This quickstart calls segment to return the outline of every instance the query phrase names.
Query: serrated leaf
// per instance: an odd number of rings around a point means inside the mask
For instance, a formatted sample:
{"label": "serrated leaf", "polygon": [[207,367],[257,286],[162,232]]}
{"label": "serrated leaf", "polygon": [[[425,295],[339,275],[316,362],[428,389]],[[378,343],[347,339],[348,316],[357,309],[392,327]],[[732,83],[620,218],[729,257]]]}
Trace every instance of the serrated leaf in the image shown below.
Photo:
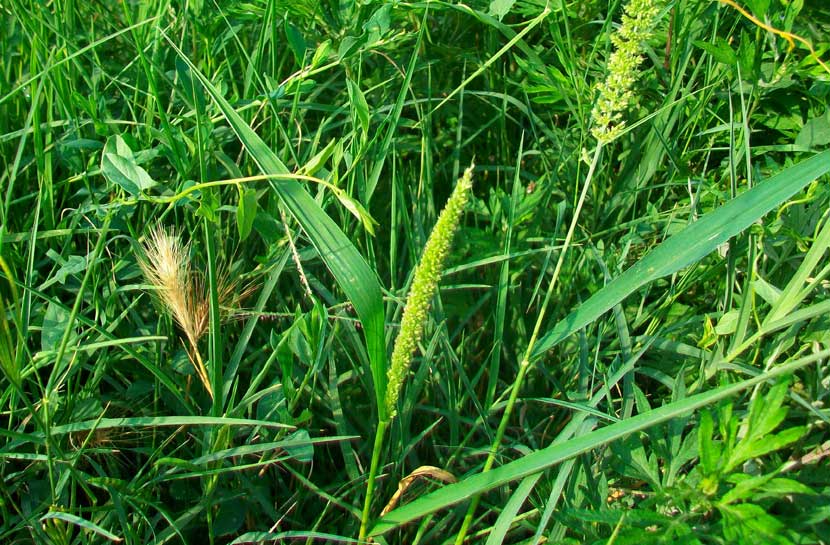
{"label": "serrated leaf", "polygon": [[783,528],[783,523],[768,513],[760,506],[748,503],[733,505],[717,505],[724,518],[723,527],[724,536],[729,543],[746,543],[750,540],[756,543],[767,543],[782,544],[791,543],[779,534]]}
{"label": "serrated leaf", "polygon": [[807,430],[807,427],[793,427],[780,432],[776,434],[765,435],[757,440],[745,445],[741,443],[736,447],[732,455],[732,462],[729,467],[734,467],[750,459],[757,458],[782,449],[794,443],[804,436]]}
{"label": "serrated leaf", "polygon": [[756,489],[762,486],[773,478],[773,474],[754,476],[748,476],[744,474],[739,474],[740,479],[736,483],[734,487],[721,497],[719,503],[726,505],[732,503],[742,500],[752,498]]}
{"label": "serrated leaf", "polygon": [[763,492],[770,495],[781,496],[793,494],[816,495],[816,491],[801,482],[787,478],[775,477],[761,487]]}

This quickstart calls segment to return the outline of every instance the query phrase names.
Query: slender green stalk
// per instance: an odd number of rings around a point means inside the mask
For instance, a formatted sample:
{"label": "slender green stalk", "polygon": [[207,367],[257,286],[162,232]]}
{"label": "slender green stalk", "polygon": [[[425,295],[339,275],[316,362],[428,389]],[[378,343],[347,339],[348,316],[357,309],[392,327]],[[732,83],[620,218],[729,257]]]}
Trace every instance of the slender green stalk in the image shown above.
{"label": "slender green stalk", "polygon": [[62,456],[51,434],[53,424],[52,417],[58,406],[51,406],[50,402],[57,399],[57,395],[71,371],[71,362],[65,365],[63,363],[74,326],[84,300],[84,295],[93,275],[97,269],[96,265],[104,248],[107,237],[111,220],[111,214],[107,214],[101,227],[99,237],[94,248],[89,265],[82,280],[67,322],[58,348],[54,367],[48,379],[43,398],[43,418],[47,464],[53,503],[57,500],[54,496],[56,490],[55,471],[55,453],[58,457]]}
{"label": "slender green stalk", "polygon": [[366,537],[368,530],[368,525],[371,513],[371,501],[374,491],[376,478],[380,462],[380,456],[385,435],[389,422],[381,420],[378,424],[376,431],[369,473],[369,477],[367,483],[366,494],[361,519],[361,523],[359,533],[359,540],[363,541]]}
{"label": "slender green stalk", "polygon": [[387,375],[387,385],[383,406],[378,408],[379,416],[368,479],[359,535],[360,540],[365,538],[368,528],[372,497],[380,461],[380,453],[387,426],[396,413],[398,398],[405,378],[408,373],[413,354],[423,334],[423,329],[428,317],[429,306],[436,293],[445,261],[450,251],[453,238],[457,229],[472,186],[473,164],[463,174],[439,216],[426,244],[419,264],[416,269],[402,318],[400,331],[396,339]]}
{"label": "slender green stalk", "polygon": [[[575,211],[568,230],[543,302],[535,323],[534,329],[510,392],[509,398],[483,468],[481,472],[486,472],[492,469],[525,377],[530,366],[532,353],[542,327],[548,306],[571,243],[584,202],[602,152],[603,144],[598,144],[595,150],[592,161],[581,191]],[[481,497],[477,495],[473,497],[455,541],[455,545],[460,545],[465,539]]]}
{"label": "slender green stalk", "polygon": [[217,262],[215,236],[216,224],[205,219],[204,226],[207,255],[206,265],[207,269],[207,292],[209,315],[209,325],[208,329],[210,366],[209,380],[212,394],[211,416],[221,416],[224,403],[222,396],[223,390],[222,386],[223,376],[221,319],[220,312],[220,285],[222,281],[219,277]]}
{"label": "slender green stalk", "polygon": [[[647,40],[659,12],[657,5],[659,0],[632,0],[626,5],[620,28],[610,37],[615,48],[608,61],[606,82],[597,86],[599,91],[597,101],[592,113],[592,134],[598,141],[567,233],[543,302],[535,323],[534,329],[512,385],[510,395],[482,471],[487,472],[492,468],[530,364],[532,354],[542,327],[548,306],[570,246],[580,214],[604,146],[618,137],[624,128],[623,113],[634,99],[633,87],[636,82],[641,59],[641,43]],[[460,545],[465,539],[481,496],[475,495],[471,502],[454,543]]]}

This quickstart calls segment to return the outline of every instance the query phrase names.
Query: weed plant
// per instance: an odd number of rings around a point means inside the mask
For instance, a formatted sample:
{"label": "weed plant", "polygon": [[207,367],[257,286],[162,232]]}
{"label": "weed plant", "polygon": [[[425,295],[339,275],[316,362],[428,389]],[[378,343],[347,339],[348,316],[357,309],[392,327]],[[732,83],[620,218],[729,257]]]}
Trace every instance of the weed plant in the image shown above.
{"label": "weed plant", "polygon": [[0,471],[0,543],[76,544],[303,543],[689,543],[829,543],[829,282],[830,9],[821,2],[758,0],[403,2],[317,0],[226,2],[9,2],[0,4]]}

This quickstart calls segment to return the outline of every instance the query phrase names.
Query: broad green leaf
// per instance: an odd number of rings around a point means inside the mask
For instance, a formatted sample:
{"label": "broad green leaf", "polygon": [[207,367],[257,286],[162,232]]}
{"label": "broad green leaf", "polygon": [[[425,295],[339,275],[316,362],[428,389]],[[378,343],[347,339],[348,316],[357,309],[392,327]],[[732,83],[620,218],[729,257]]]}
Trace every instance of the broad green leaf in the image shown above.
{"label": "broad green leaf", "polygon": [[369,113],[369,107],[364,95],[357,84],[350,79],[346,80],[350,104],[353,112],[356,118],[359,122],[365,136],[368,133],[370,120]]}
{"label": "broad green leaf", "polygon": [[756,294],[758,294],[768,305],[775,305],[781,294],[781,290],[769,283],[758,275],[755,280],[752,281],[752,287]]}
{"label": "broad green leaf", "polygon": [[785,201],[812,181],[830,171],[830,149],[790,167],[762,182],[713,211],[706,214],[664,242],[592,296],[584,303],[559,322],[541,338],[533,350],[532,359],[536,359],[572,334],[598,318],[641,287],[657,279],[675,272],[698,261],[722,244],[751,225],[768,212]]}
{"label": "broad green leaf", "polygon": [[768,15],[770,0],[746,0],[746,4],[754,14],[758,17],[762,18]]}
{"label": "broad green leaf", "polygon": [[[383,397],[386,389],[386,355],[382,291],[376,275],[349,239],[301,185],[295,181],[282,179],[273,179],[269,182],[288,210],[304,230],[326,266],[350,301],[361,322],[365,336],[377,402],[381,418],[385,417]],[[193,75],[200,81],[215,102],[233,130],[264,174],[288,174],[288,169],[269,147],[247,124],[213,85],[186,57],[182,51],[168,38],[168,43],[190,67]]]}
{"label": "broad green leaf", "polygon": [[157,184],[142,167],[135,162],[132,151],[118,134],[109,138],[106,143],[102,154],[101,165],[101,172],[107,180],[121,187],[131,195],[135,196]]}
{"label": "broad green leaf", "polygon": [[70,314],[69,310],[54,302],[49,302],[46,309],[44,316],[41,334],[41,350],[46,351],[57,350],[65,331]]}
{"label": "broad green leaf", "polygon": [[286,19],[284,24],[286,37],[297,64],[300,67],[304,66],[304,61],[307,44],[302,34],[294,25],[290,23],[289,19]]}
{"label": "broad green leaf", "polygon": [[730,45],[722,38],[718,38],[715,44],[697,40],[693,41],[694,45],[702,49],[711,55],[716,61],[733,67],[737,62],[737,55]]}
{"label": "broad green leaf", "polygon": [[825,350],[780,366],[760,375],[740,382],[688,397],[558,444],[554,444],[526,455],[514,461],[485,473],[480,473],[421,497],[389,513],[380,519],[369,533],[373,536],[380,535],[414,520],[508,483],[546,470],[564,461],[602,446],[633,433],[641,431],[714,403],[773,378],[786,375],[830,356],[830,350]]}
{"label": "broad green leaf", "polygon": [[808,120],[804,125],[795,140],[795,145],[805,149],[818,148],[830,143],[830,110],[822,115]]}
{"label": "broad green leaf", "polygon": [[316,68],[320,66],[328,57],[331,51],[332,46],[330,40],[325,40],[318,45],[312,58],[311,65],[312,68]]}
{"label": "broad green leaf", "polygon": [[715,331],[717,335],[730,335],[736,331],[739,317],[740,314],[738,310],[733,309],[724,314],[718,321],[717,325],[715,327]]}
{"label": "broad green leaf", "polygon": [[237,225],[240,236],[240,240],[245,240],[251,233],[257,210],[257,199],[256,190],[252,188],[240,189],[239,203],[237,209]]}
{"label": "broad green leaf", "polygon": [[390,27],[391,20],[390,18],[392,3],[383,3],[370,17],[363,26],[363,29],[366,34],[366,43],[367,47],[374,45],[377,41],[387,33]]}
{"label": "broad green leaf", "polygon": [[511,9],[515,3],[515,0],[491,0],[489,7],[488,15],[496,17],[500,21],[502,21],[503,17],[508,14]]}
{"label": "broad green leaf", "polygon": [[217,536],[226,536],[238,533],[244,523],[249,508],[244,501],[226,501],[221,503],[215,517],[212,528],[213,534]]}
{"label": "broad green leaf", "polygon": [[291,455],[296,461],[303,463],[311,463],[314,458],[314,443],[311,439],[308,431],[304,429],[300,429],[289,436],[286,440],[288,444],[284,447],[287,454]]}
{"label": "broad green leaf", "polygon": [[86,270],[88,263],[88,256],[71,255],[66,260],[59,254],[50,248],[46,253],[48,257],[60,265],[60,267],[53,276],[44,282],[39,289],[42,290],[55,283],[65,284],[67,277],[78,274]]}
{"label": "broad green leaf", "polygon": [[324,166],[334,152],[338,142],[337,140],[333,140],[310,159],[306,163],[300,170],[299,174],[310,176],[314,176],[318,170]]}
{"label": "broad green leaf", "polygon": [[180,87],[183,89],[183,99],[194,106],[200,112],[204,112],[206,104],[204,93],[201,87],[194,84],[189,68],[181,59],[177,58],[175,62]]}

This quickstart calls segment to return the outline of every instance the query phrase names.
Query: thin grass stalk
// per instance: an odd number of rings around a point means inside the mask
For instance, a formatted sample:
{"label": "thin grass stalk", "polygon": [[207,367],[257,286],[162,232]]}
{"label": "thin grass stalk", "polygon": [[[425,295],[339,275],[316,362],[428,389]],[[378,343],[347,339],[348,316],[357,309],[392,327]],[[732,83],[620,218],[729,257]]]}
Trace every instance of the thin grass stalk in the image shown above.
{"label": "thin grass stalk", "polygon": [[440,214],[426,244],[420,261],[415,271],[401,320],[400,330],[395,342],[387,374],[386,388],[382,405],[378,407],[379,422],[375,437],[358,539],[363,540],[367,534],[373,493],[380,464],[380,454],[387,427],[396,414],[397,401],[405,378],[409,370],[413,354],[422,338],[424,326],[427,320],[430,304],[436,293],[445,261],[450,251],[453,239],[471,190],[474,165],[470,165],[458,181],[454,190]]}
{"label": "thin grass stalk", "polygon": [[[636,82],[642,58],[641,43],[647,40],[659,12],[657,5],[660,0],[630,0],[625,8],[620,27],[610,38],[614,48],[608,60],[606,81],[597,87],[599,92],[592,114],[592,125],[591,132],[597,142],[589,169],[562,248],[524,356],[521,362],[495,437],[488,453],[482,472],[488,472],[493,466],[525,377],[530,366],[532,353],[537,341],[551,297],[569,249],[585,199],[605,145],[618,137],[626,126],[622,115],[634,100],[633,86]],[[481,497],[476,494],[471,502],[455,540],[455,545],[461,545],[465,539]]]}
{"label": "thin grass stalk", "polygon": [[385,436],[389,421],[387,420],[380,420],[376,430],[370,467],[361,519],[361,523],[359,533],[359,541],[365,540],[368,532],[368,525],[371,513],[371,499],[374,493],[376,478],[380,463],[380,457]]}
{"label": "thin grass stalk", "polygon": [[[59,458],[64,458],[61,451],[51,432],[52,428],[52,413],[58,408],[48,406],[53,398],[53,392],[57,395],[63,381],[70,371],[69,366],[62,365],[73,329],[73,325],[78,317],[87,287],[93,274],[97,270],[95,266],[105,245],[111,219],[111,214],[107,214],[99,231],[100,235],[93,250],[90,263],[82,280],[62,336],[53,368],[43,393],[43,423],[44,427],[47,468],[53,504],[57,502],[55,495],[56,487],[55,474],[56,470],[55,455]],[[67,391],[75,391],[68,388]]]}
{"label": "thin grass stalk", "polygon": [[[524,356],[520,364],[518,373],[513,383],[508,401],[502,416],[496,435],[490,448],[482,472],[489,472],[493,466],[525,377],[530,366],[532,353],[542,327],[548,306],[571,243],[581,211],[602,153],[603,144],[598,142],[578,200],[577,205],[566,236],[550,282],[548,287]],[[455,545],[461,545],[465,539],[480,500],[480,494],[473,497],[455,541]]]}
{"label": "thin grass stalk", "polygon": [[216,246],[214,235],[216,224],[205,219],[204,227],[207,255],[207,289],[209,316],[208,330],[210,374],[208,378],[212,394],[211,416],[221,416],[224,405],[222,398],[223,389],[222,384],[224,377],[222,358],[221,318],[220,311],[220,294],[222,281],[218,276]]}

